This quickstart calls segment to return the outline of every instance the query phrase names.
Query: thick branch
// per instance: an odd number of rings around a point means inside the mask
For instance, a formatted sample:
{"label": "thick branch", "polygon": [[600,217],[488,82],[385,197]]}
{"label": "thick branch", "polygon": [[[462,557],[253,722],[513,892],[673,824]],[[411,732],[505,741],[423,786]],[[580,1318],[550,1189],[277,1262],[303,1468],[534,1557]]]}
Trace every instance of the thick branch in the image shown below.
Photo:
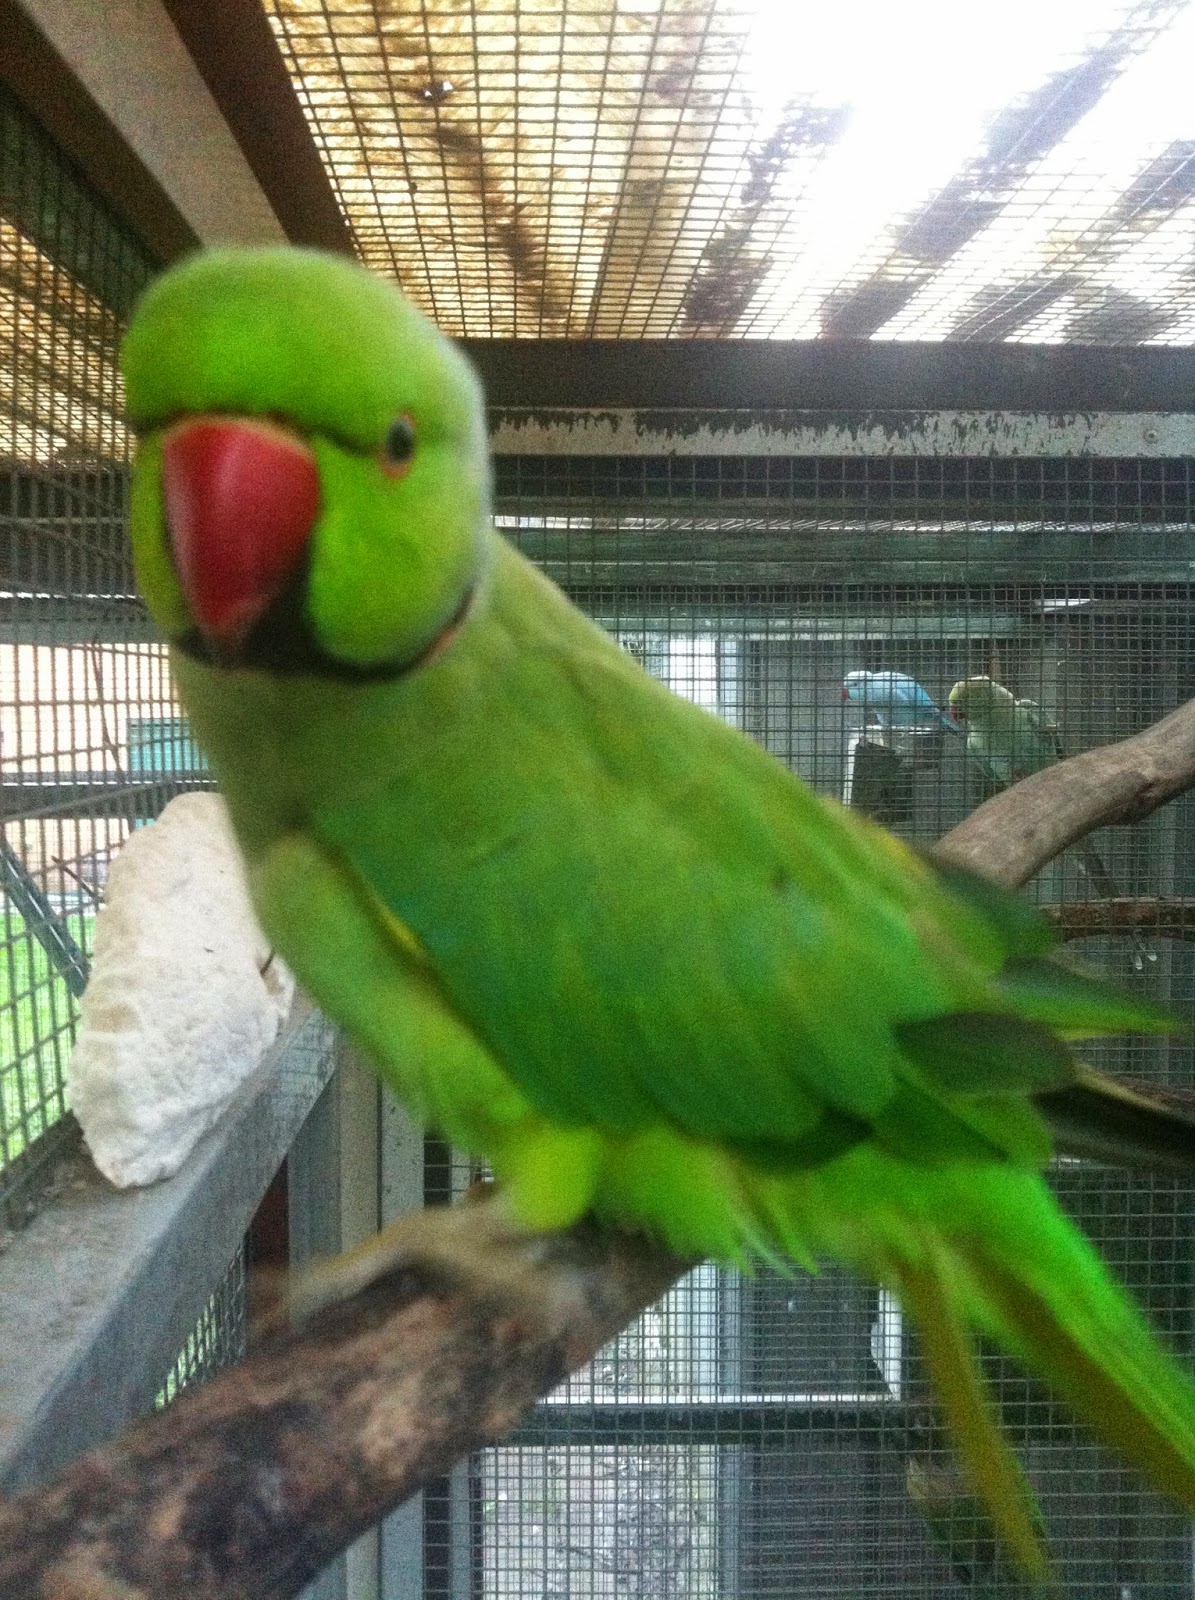
{"label": "thick branch", "polygon": [[[454,1461],[512,1428],[526,1409],[657,1298],[689,1265],[637,1239],[581,1228],[545,1241],[519,1240],[504,1230],[498,1205],[491,1199],[409,1219],[395,1269],[357,1296],[265,1346],[246,1361],[69,1469],[56,1483],[0,1506],[0,1600],[281,1600],[292,1595],[353,1538]],[[1195,701],[1132,741],[1089,752],[1037,775],[992,800],[942,840],[937,852],[1010,884],[1022,883],[1082,834],[1111,822],[1137,820],[1195,782]]]}
{"label": "thick branch", "polygon": [[415,1216],[402,1225],[405,1262],[349,1301],[318,1314],[298,1333],[287,1333],[64,1473],[56,1483],[0,1505],[0,1596],[5,1600],[279,1600],[297,1594],[337,1553],[390,1509],[473,1449],[512,1430],[525,1411],[659,1296],[690,1265],[637,1239],[584,1227],[542,1241],[513,1237],[493,1197]]}
{"label": "thick branch", "polygon": [[1139,821],[1195,783],[1195,701],[1191,701],[1141,733],[1118,744],[1095,748],[1038,772],[982,804],[939,842],[935,853],[958,864],[994,876],[1010,886],[1020,886],[1074,842],[1100,827]]}

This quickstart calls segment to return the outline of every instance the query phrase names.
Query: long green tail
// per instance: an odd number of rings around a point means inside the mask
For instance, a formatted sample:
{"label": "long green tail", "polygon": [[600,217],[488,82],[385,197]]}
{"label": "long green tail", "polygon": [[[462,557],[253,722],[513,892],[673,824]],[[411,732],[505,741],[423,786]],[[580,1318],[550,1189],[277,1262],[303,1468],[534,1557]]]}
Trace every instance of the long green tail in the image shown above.
{"label": "long green tail", "polygon": [[839,1256],[892,1287],[920,1329],[924,1357],[962,1466],[1008,1548],[1032,1582],[1047,1583],[1049,1571],[1036,1504],[992,1410],[976,1360],[975,1335],[987,1335],[1027,1368],[1051,1382],[1093,1432],[1141,1469],[1156,1489],[1195,1514],[1195,1379],[1179,1365],[1038,1176],[1010,1166],[919,1170],[873,1149],[850,1153],[783,1197],[774,1189],[769,1196],[772,1225]]}
{"label": "long green tail", "polygon": [[1055,1228],[1071,1232],[1072,1270],[1055,1273],[1031,1251],[1026,1261],[1010,1250],[1008,1259],[996,1259],[991,1248],[971,1258],[971,1271],[985,1302],[991,1333],[1021,1360],[1050,1379],[1074,1409],[1102,1439],[1140,1467],[1156,1488],[1195,1514],[1195,1382],[1164,1349],[1142,1315],[1108,1275],[1085,1240],[1060,1217],[1054,1217]]}

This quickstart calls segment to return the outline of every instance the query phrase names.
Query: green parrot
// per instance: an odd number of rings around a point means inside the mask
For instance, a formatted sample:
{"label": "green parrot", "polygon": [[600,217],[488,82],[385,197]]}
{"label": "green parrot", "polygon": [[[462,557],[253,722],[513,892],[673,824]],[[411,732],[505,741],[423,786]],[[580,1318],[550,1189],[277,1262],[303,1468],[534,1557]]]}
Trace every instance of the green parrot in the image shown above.
{"label": "green parrot", "polygon": [[1063,753],[1057,727],[1047,719],[1034,701],[1016,698],[1009,690],[988,676],[974,676],[955,682],[948,695],[949,715],[957,725],[965,725],[968,752],[977,762],[994,789],[1003,789],[1024,777],[1056,762]]}
{"label": "green parrot", "polygon": [[[965,727],[967,750],[982,770],[993,790],[997,791],[1058,761],[1064,753],[1058,728],[1034,701],[1016,698],[1008,689],[987,676],[975,676],[955,682],[948,696],[949,714],[957,726]],[[1098,895],[1106,899],[1120,897],[1121,892],[1095,848],[1086,840],[1079,840],[1074,847],[1079,863]],[[1156,961],[1157,955],[1135,933],[1129,942],[1134,967],[1141,971],[1146,961]]]}
{"label": "green parrot", "polygon": [[1053,1149],[1042,1105],[1076,1094],[1093,1106],[1109,1097],[1064,1040],[1119,1029],[1172,1030],[1171,1019],[1055,962],[1036,912],[982,880],[934,866],[873,825],[812,793],[759,746],[653,680],[492,529],[484,401],[468,361],[394,288],[345,259],[288,248],[199,254],[162,276],[141,300],[122,349],[130,420],[141,436],[130,497],[138,585],[171,650],[178,689],[226,796],[262,924],[295,973],[417,1114],[455,1144],[490,1161],[511,1216],[526,1230],[562,1229],[587,1213],[652,1234],[683,1254],[807,1266],[831,1256],[891,1286],[920,1326],[923,1352],[968,1478],[1016,1559],[1036,1579],[1048,1572],[1031,1494],[990,1408],[976,1364],[974,1337],[987,1334],[1054,1382],[1089,1423],[1181,1504],[1195,1510],[1195,1387],[1061,1211],[1040,1174]]}

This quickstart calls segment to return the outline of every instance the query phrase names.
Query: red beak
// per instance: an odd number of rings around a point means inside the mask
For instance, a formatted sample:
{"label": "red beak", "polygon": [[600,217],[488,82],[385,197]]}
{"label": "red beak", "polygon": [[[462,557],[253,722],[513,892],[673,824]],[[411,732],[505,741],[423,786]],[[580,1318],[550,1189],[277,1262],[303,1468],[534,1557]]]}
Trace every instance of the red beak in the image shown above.
{"label": "red beak", "polygon": [[178,423],[167,431],[163,444],[163,489],[166,520],[178,574],[191,613],[203,634],[224,649],[235,649],[273,602],[299,564],[319,508],[319,475],[314,455],[300,439],[276,424],[256,419],[201,417]]}

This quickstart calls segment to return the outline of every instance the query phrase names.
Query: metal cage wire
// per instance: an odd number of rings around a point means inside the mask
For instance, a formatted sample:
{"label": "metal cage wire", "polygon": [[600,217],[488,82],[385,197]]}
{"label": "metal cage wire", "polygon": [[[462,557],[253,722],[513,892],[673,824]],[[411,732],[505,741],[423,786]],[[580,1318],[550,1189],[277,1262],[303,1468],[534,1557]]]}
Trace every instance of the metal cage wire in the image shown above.
{"label": "metal cage wire", "polygon": [[[110,858],[131,829],[153,818],[178,790],[208,781],[179,717],[163,645],[155,640],[135,590],[125,527],[129,451],[117,354],[122,324],[155,267],[140,245],[4,89],[0,89],[0,1229],[21,1224],[53,1185],[57,1156],[74,1145],[66,1070]],[[191,1381],[241,1350],[244,1274],[231,1269],[181,1355],[170,1383]]]}
{"label": "metal cage wire", "polygon": [[[911,748],[841,694],[847,672],[897,670],[912,674],[941,706],[958,677],[989,672],[1048,710],[1070,752],[1131,734],[1195,692],[1195,651],[1189,626],[1191,537],[1190,462],[1053,459],[499,457],[496,512],[502,530],[672,689],[743,729],[821,791],[863,805],[912,842],[927,844],[984,798],[988,782],[957,738],[929,728]],[[519,1432],[440,1486],[424,1513],[428,1594],[468,1593],[491,1600],[666,1597],[1021,1595],[961,1488],[918,1361],[916,1341],[892,1298],[834,1268],[817,1277],[738,1274],[704,1266],[539,1408]],[[1177,1600],[1192,1593],[1190,1525],[1078,1429],[1053,1397],[993,1353],[987,1363],[997,1405],[1043,1503],[1065,1595]],[[1192,1351],[1193,1190],[1181,1181],[1086,1165],[1056,1171],[1059,1195],[1176,1346]],[[1195,809],[1189,796],[1140,825],[1101,832],[1093,841],[1123,893],[1185,898],[1192,890]],[[1146,942],[1140,957],[1124,938],[1085,939],[1077,946],[1088,961],[1190,1016],[1195,987],[1191,934]],[[1102,1041],[1092,1052],[1102,1065],[1160,1083],[1193,1083],[1190,1040]],[[1073,851],[1040,874],[1031,892],[1061,912],[1097,893]],[[946,1538],[918,1504],[950,1511]]]}
{"label": "metal cage wire", "polygon": [[361,258],[396,278],[445,331],[483,337],[817,337],[1190,343],[1195,322],[1188,262],[1195,152],[1175,63],[1193,48],[1195,15],[1183,0],[1095,0],[1083,10],[1006,5],[996,30],[977,12],[853,3],[814,14],[785,0],[437,0],[266,0],[266,10]]}
{"label": "metal cage wire", "polygon": [[[955,741],[902,749],[840,696],[844,674],[857,669],[908,671],[940,702],[957,676],[988,671],[1047,709],[1071,750],[1128,734],[1195,693],[1190,627],[1191,489],[1189,461],[1031,458],[500,458],[498,524],[656,676],[762,742],[816,787],[866,806],[910,839],[928,843],[981,797],[984,781]],[[424,1574],[428,1596],[581,1597],[1017,1594],[964,1507],[947,1549],[933,1539],[915,1500],[957,1501],[951,1466],[898,1305],[845,1275],[742,1278],[704,1267],[539,1409],[515,1438],[479,1456],[424,1495]],[[121,319],[151,264],[25,116],[0,97],[1,559],[5,561],[0,692],[5,846],[0,1179],[18,1210],[35,1191],[30,1164],[65,1104],[62,1070],[107,854],[180,787],[206,781],[135,597],[123,534],[126,459],[115,352]],[[994,1357],[990,1367],[1001,1413],[1044,1500],[1068,1595],[1165,1600],[1192,1594],[1189,1526],[1075,1430],[1055,1402]],[[1063,1198],[1182,1349],[1192,1346],[1192,1191],[1180,1183],[1088,1166],[1056,1174]],[[1141,825],[1099,835],[1096,847],[1126,893],[1190,896],[1193,806],[1188,797]],[[1195,986],[1189,937],[1153,940],[1139,969],[1123,939],[1086,940],[1087,958],[1189,1012]],[[1191,1043],[1153,1040],[1102,1044],[1100,1063],[1162,1083],[1192,1083]],[[1091,879],[1072,855],[1043,872],[1034,890],[1047,906],[1089,899]],[[236,1303],[212,1322],[215,1349],[235,1349]],[[454,1181],[442,1152],[428,1188]],[[529,259],[509,215],[514,257]],[[206,1322],[188,1345],[208,1349]]]}

